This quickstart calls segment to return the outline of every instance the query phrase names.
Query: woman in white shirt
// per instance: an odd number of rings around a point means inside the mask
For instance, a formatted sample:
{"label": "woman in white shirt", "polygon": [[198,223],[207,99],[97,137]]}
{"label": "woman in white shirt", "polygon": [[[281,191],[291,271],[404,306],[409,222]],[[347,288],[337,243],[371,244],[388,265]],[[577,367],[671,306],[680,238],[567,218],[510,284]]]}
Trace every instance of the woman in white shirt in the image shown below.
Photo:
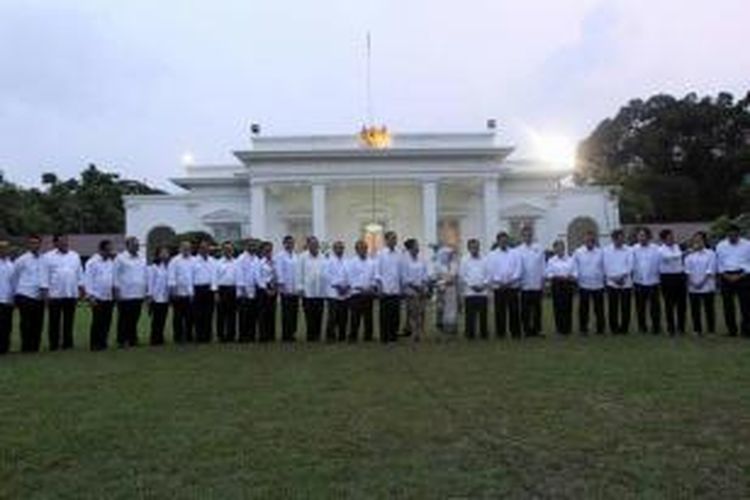
{"label": "woman in white shirt", "polygon": [[161,246],[156,249],[154,261],[148,268],[148,273],[147,294],[149,306],[149,314],[151,319],[150,326],[150,345],[162,345],[164,342],[164,331],[169,305],[168,266],[170,258],[170,253],[167,247]]}
{"label": "woman in white shirt", "polygon": [[686,280],[683,258],[683,252],[679,245],[675,242],[673,232],[669,229],[665,229],[660,232],[661,246],[659,247],[660,259],[659,267],[660,273],[660,280],[668,333],[673,336],[677,333],[681,334],[685,333],[687,299]]}
{"label": "woman in white shirt", "polygon": [[402,262],[402,270],[401,274],[404,293],[406,298],[407,321],[415,342],[420,341],[425,332],[425,314],[426,304],[429,293],[429,281],[426,263],[419,256],[419,245],[416,239],[410,238],[403,243],[408,253]]}
{"label": "woman in white shirt", "polygon": [[706,326],[706,331],[711,334],[715,332],[715,307],[716,273],[716,253],[707,247],[707,236],[705,232],[699,231],[692,238],[692,251],[685,259],[685,273],[687,277],[690,309],[694,333],[701,336],[704,332],[702,317],[705,314]]}
{"label": "woman in white shirt", "polygon": [[551,284],[551,288],[556,329],[559,335],[570,335],[572,330],[573,300],[576,286],[577,276],[575,261],[566,252],[565,242],[558,240],[553,245],[554,255],[546,262],[545,277]]}

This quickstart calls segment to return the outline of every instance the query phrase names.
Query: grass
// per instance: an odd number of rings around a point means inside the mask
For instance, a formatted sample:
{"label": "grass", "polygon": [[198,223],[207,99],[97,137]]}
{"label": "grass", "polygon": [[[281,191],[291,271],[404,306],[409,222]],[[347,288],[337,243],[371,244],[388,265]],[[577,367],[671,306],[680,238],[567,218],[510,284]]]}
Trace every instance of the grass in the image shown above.
{"label": "grass", "polygon": [[86,350],[87,313],[79,310],[78,350],[27,356],[16,354],[0,358],[0,498],[149,498],[338,497],[471,498],[524,497],[587,498],[743,498],[750,491],[750,341],[713,337],[701,339],[642,336],[499,341],[402,343],[388,348],[380,345],[222,345],[149,348],[89,354]]}

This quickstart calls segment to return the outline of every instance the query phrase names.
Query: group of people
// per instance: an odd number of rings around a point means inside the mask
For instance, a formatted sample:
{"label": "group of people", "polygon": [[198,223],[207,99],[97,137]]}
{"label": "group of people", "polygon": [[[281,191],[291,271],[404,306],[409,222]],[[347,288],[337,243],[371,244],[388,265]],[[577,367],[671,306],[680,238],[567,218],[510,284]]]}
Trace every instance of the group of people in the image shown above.
{"label": "group of people", "polygon": [[[627,334],[630,330],[631,303],[634,296],[638,331],[659,334],[665,322],[669,335],[685,334],[688,303],[695,333],[716,332],[714,295],[720,289],[728,336],[750,336],[750,243],[734,225],[714,250],[709,247],[705,233],[696,233],[688,250],[681,248],[668,228],[660,233],[660,243],[654,243],[648,227],[638,230],[636,242],[627,245],[624,231],[613,231],[610,244],[600,248],[595,232],[586,233],[583,245],[569,255],[562,240],[554,243],[551,256],[536,242],[531,227],[521,229],[521,242],[514,247],[508,234],[500,231],[492,250],[483,255],[478,239],[468,240],[466,255],[460,260],[455,249],[443,247],[430,262],[421,256],[417,239],[407,239],[400,250],[395,232],[384,234],[385,247],[371,257],[365,240],[356,241],[353,257],[345,257],[345,243],[336,240],[326,254],[315,236],[307,239],[304,252],[298,254],[293,236],[285,236],[282,249],[275,254],[272,242],[251,240],[237,257],[233,243],[223,242],[218,258],[213,256],[210,241],[183,242],[174,257],[166,246],[155,249],[150,265],[141,253],[137,238],[127,238],[124,251],[116,254],[111,241],[104,240],[85,266],[64,235],[55,236],[54,249],[42,254],[40,237],[28,237],[27,251],[12,261],[7,242],[0,242],[0,354],[8,351],[15,307],[19,310],[22,352],[39,351],[46,308],[49,350],[73,348],[76,310],[80,299],[91,304],[90,349],[106,350],[116,309],[116,344],[122,348],[139,344],[139,321],[145,304],[150,316],[150,344],[163,344],[166,320],[171,306],[174,343],[211,342],[215,332],[219,342],[267,342],[276,340],[277,306],[280,310],[281,341],[296,341],[301,308],[307,341],[341,341],[374,340],[374,304],[379,303],[379,340],[388,343],[405,334],[418,342],[425,334],[426,303],[435,296],[438,331],[456,335],[461,310],[466,338],[489,338],[488,303],[493,300],[495,336],[534,337],[542,335],[543,294],[548,283],[552,298],[556,332],[565,336],[573,332],[574,296],[578,294],[578,324],[581,335],[588,335],[592,307],[595,333]],[[402,301],[406,310],[406,325],[401,325]],[[737,322],[736,304],[742,321]]]}

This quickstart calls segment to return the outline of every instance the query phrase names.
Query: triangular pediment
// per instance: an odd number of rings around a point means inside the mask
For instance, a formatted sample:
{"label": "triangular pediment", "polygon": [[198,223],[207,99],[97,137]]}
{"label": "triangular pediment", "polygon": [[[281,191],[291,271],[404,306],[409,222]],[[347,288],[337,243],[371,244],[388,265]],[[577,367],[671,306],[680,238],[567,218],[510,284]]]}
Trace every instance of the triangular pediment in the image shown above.
{"label": "triangular pediment", "polygon": [[247,221],[247,215],[228,209],[218,209],[220,210],[213,211],[202,216],[201,219],[203,222],[208,224],[213,223],[242,223]]}
{"label": "triangular pediment", "polygon": [[500,213],[503,218],[536,218],[541,217],[545,214],[546,209],[539,205],[529,202],[520,202],[503,207],[500,209]]}

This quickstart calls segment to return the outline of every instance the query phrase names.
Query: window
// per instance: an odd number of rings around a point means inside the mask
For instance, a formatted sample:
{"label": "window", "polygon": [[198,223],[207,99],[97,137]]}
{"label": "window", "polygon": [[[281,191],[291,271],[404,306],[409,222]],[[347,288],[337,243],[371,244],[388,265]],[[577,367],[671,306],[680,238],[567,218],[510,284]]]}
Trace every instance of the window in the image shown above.
{"label": "window", "polygon": [[509,219],[509,234],[512,239],[516,240],[520,239],[521,234],[521,230],[525,227],[530,227],[533,231],[535,227],[535,219],[528,217],[514,217]]}
{"label": "window", "polygon": [[214,237],[217,242],[228,241],[237,241],[241,239],[241,225],[238,223],[220,223],[212,225],[213,229]]}

